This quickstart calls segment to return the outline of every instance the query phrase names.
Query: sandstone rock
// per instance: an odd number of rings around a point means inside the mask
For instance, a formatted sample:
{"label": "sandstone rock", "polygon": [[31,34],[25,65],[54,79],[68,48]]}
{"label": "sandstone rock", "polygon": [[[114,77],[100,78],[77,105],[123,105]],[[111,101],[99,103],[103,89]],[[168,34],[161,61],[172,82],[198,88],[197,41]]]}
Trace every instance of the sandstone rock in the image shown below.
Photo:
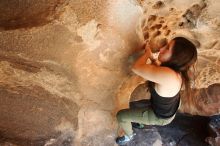
{"label": "sandstone rock", "polygon": [[219,114],[219,110],[220,92],[220,84],[216,84],[218,83],[211,85],[207,88],[197,89],[193,90],[192,98],[190,100],[192,100],[193,101],[193,105],[187,105],[187,101],[189,100],[186,96],[182,98],[183,105],[180,109],[180,111],[187,113],[190,113],[194,115],[199,115],[208,116],[215,115]]}
{"label": "sandstone rock", "polygon": [[211,146],[216,146],[220,145],[220,117],[218,116],[213,116],[210,121],[209,123],[209,127],[210,137],[207,137],[206,140]]}
{"label": "sandstone rock", "polygon": [[[136,91],[144,89],[136,87],[146,82],[142,79],[134,76],[129,67],[128,59],[135,51],[139,50],[145,41],[151,42],[151,46],[157,51],[158,47],[164,44],[175,36],[185,36],[194,42],[198,49],[199,58],[196,68],[196,81],[194,85],[196,95],[194,105],[190,108],[186,108],[187,100],[183,101],[183,112],[199,115],[212,115],[219,114],[218,82],[220,84],[219,55],[220,42],[219,37],[220,32],[219,25],[220,19],[219,2],[212,0],[186,0],[182,1],[176,0],[165,0],[157,3],[153,0],[140,0],[136,1],[122,0],[118,1],[84,0],[49,0],[45,1],[23,0],[17,1],[0,1],[0,25],[1,29],[0,34],[0,84],[2,107],[0,111],[1,115],[0,126],[0,134],[7,138],[6,142],[10,142],[13,138],[18,144],[28,145],[31,141],[35,144],[46,144],[59,143],[66,140],[63,136],[68,128],[72,129],[69,136],[73,139],[70,143],[77,145],[96,145],[103,144],[102,139],[110,137],[105,144],[112,145],[116,131],[115,113],[122,108],[128,107],[130,100],[140,99],[143,94],[139,95]],[[15,127],[19,130],[11,130]],[[25,138],[26,142],[21,143]]]}
{"label": "sandstone rock", "polygon": [[58,18],[59,18],[60,15],[64,10],[69,1],[67,0],[46,0],[48,1],[41,0],[37,1],[37,2],[33,0],[24,0],[20,1],[13,0],[9,1],[1,1],[0,6],[1,7],[0,14],[0,27],[3,29],[10,30],[8,29],[26,28],[40,26],[44,25]]}

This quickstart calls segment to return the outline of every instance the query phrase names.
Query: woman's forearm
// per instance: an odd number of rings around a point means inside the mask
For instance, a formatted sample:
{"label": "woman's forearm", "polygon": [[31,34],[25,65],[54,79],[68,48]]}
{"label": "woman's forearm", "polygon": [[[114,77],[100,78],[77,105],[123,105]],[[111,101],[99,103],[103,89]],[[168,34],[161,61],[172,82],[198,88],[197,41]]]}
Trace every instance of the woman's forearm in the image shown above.
{"label": "woman's forearm", "polygon": [[150,54],[145,53],[137,59],[134,63],[132,67],[133,69],[145,64],[146,64],[147,59],[149,59],[150,55]]}

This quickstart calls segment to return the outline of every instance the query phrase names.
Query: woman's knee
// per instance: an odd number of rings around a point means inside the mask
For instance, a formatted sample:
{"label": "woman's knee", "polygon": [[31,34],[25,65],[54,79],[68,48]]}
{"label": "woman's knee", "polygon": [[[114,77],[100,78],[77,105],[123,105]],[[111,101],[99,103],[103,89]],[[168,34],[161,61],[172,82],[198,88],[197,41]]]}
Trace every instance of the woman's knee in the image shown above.
{"label": "woman's knee", "polygon": [[116,115],[117,120],[119,121],[123,121],[123,120],[125,116],[127,111],[129,111],[127,109],[123,109],[123,110],[118,111]]}

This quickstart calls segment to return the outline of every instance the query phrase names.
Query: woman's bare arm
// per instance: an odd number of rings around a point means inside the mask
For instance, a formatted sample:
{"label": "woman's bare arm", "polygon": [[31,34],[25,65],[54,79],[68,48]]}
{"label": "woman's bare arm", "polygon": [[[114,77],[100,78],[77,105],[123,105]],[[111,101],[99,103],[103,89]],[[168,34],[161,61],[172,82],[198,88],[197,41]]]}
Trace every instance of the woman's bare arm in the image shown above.
{"label": "woman's bare arm", "polygon": [[176,77],[175,79],[176,74],[173,70],[167,67],[155,66],[157,65],[150,64],[146,64],[146,60],[151,56],[151,52],[148,49],[150,48],[148,48],[145,53],[146,54],[144,54],[136,60],[132,67],[132,71],[138,75],[142,77],[147,80],[149,80],[158,84],[165,85],[168,83],[173,83],[171,82],[176,81]]}

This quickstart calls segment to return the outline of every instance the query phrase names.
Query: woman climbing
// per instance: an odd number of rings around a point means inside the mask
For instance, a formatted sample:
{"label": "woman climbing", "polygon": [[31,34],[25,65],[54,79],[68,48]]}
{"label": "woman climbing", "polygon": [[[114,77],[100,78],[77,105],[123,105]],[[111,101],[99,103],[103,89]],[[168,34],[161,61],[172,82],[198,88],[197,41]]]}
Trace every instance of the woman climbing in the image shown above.
{"label": "woman climbing", "polygon": [[190,67],[196,62],[197,58],[197,52],[196,48],[193,43],[185,38],[181,37],[177,37],[172,39],[168,44],[161,48],[158,57],[159,65],[151,64],[146,64],[146,61],[152,56],[151,50],[148,45],[146,45],[144,54],[136,60],[132,67],[132,71],[136,74],[149,81],[149,90],[151,94],[151,107],[142,108],[138,109],[126,109],[120,110],[117,114],[117,118],[119,125],[125,133],[123,136],[117,138],[116,141],[117,144],[122,145],[126,144],[134,138],[135,133],[133,133],[131,122],[148,125],[165,125],[170,123],[174,118],[177,110],[180,104],[180,96],[179,92],[183,84],[187,96],[190,96],[190,78],[188,74]]}

